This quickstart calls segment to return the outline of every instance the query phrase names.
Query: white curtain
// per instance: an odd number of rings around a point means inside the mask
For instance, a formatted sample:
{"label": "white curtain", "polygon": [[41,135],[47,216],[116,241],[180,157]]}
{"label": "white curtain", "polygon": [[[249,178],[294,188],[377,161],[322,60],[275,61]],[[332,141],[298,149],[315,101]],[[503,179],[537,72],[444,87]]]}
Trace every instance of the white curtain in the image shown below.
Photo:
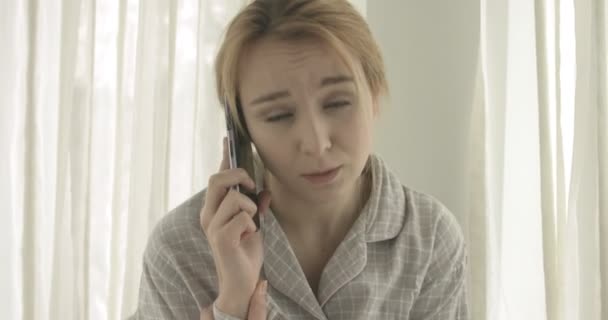
{"label": "white curtain", "polygon": [[471,119],[471,145],[468,174],[468,208],[463,226],[469,243],[471,260],[470,282],[473,319],[608,320],[608,119],[606,67],[607,6],[604,0],[515,0],[507,1],[481,0],[481,40],[474,109]]}
{"label": "white curtain", "polygon": [[[242,0],[1,0],[0,6],[0,130],[0,247],[4,260],[0,265],[0,319],[124,319],[133,312],[137,301],[142,254],[149,232],[161,216],[205,186],[209,175],[215,172],[220,161],[221,139],[224,134],[224,121],[214,90],[213,61],[224,26],[246,1]],[[365,0],[352,1],[364,13]]]}
{"label": "white curtain", "polygon": [[[136,303],[142,252],[150,230],[162,215],[205,186],[208,176],[216,170],[224,122],[214,96],[212,63],[222,29],[242,4],[242,0],[53,0],[2,0],[0,7],[0,172],[0,248],[5,262],[0,264],[0,319],[122,319],[132,313]],[[605,0],[480,0],[481,38],[474,105],[472,109],[467,179],[468,207],[461,220],[470,250],[470,294],[473,319],[608,320],[608,178],[606,26],[607,6]],[[352,1],[363,13],[369,4],[364,0]]]}
{"label": "white curtain", "polygon": [[5,262],[0,265],[1,319],[121,319],[133,312],[137,297],[142,254],[149,232],[160,216],[205,186],[208,177],[217,167],[224,126],[221,111],[215,99],[212,64],[223,27],[241,5],[242,1],[208,0],[203,1],[119,0],[5,1],[0,6],[0,37],[3,48],[0,52],[0,142],[3,158],[0,162],[0,210],[2,214],[0,241]]}

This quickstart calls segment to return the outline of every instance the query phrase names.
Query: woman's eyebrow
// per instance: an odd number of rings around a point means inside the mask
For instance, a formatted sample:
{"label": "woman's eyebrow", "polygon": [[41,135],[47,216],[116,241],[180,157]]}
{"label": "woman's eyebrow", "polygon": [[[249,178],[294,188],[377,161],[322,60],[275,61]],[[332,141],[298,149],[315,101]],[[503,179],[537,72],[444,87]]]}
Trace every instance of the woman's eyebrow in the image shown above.
{"label": "woman's eyebrow", "polygon": [[282,90],[284,91],[279,91],[267,94],[259,97],[252,101],[250,104],[253,105],[259,104],[270,101],[275,100],[289,96],[291,94],[286,90]]}
{"label": "woman's eyebrow", "polygon": [[[250,105],[255,105],[271,101],[290,96],[289,91],[285,90],[273,92],[259,97],[251,101]],[[320,87],[337,84],[345,82],[353,82],[353,78],[349,76],[341,75],[336,76],[326,77],[321,80]]]}
{"label": "woman's eyebrow", "polygon": [[337,75],[339,76],[326,77],[322,79],[320,86],[323,87],[329,85],[331,85],[346,82],[352,82],[354,81],[352,77],[344,75]]}

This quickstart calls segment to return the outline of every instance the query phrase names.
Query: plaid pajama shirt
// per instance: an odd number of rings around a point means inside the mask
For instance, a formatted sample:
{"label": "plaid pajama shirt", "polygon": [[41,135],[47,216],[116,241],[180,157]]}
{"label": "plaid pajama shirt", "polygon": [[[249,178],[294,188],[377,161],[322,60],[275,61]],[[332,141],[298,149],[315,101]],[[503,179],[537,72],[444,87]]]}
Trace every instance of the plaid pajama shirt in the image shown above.
{"label": "plaid pajama shirt", "polygon": [[[378,155],[370,157],[373,183],[369,200],[323,270],[316,297],[311,289],[286,236],[271,210],[261,220],[264,248],[264,260],[261,277],[268,279],[267,311],[269,319],[353,319],[465,320],[468,316],[465,282],[467,255],[464,239],[459,226],[453,215],[434,198],[403,186]],[[199,215],[205,195],[203,190],[165,216],[157,225],[151,235],[144,255],[138,307],[133,319],[199,319],[201,309],[212,304],[218,294],[216,271],[209,245],[199,225]],[[213,306],[215,320],[237,319],[223,313]]]}

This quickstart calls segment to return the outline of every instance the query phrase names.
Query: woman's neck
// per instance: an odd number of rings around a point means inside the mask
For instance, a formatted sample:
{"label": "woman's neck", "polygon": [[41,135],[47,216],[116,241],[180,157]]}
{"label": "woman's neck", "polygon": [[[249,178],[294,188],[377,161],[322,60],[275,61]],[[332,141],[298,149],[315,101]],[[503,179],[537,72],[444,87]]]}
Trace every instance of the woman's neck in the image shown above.
{"label": "woman's neck", "polygon": [[276,218],[284,231],[293,237],[304,238],[312,238],[321,236],[329,238],[343,237],[350,228],[359,215],[363,206],[369,197],[371,184],[371,172],[363,173],[356,183],[340,197],[334,201],[324,203],[304,201],[285,191],[286,187],[281,189],[273,179],[267,179],[268,185],[273,196],[271,207]]}

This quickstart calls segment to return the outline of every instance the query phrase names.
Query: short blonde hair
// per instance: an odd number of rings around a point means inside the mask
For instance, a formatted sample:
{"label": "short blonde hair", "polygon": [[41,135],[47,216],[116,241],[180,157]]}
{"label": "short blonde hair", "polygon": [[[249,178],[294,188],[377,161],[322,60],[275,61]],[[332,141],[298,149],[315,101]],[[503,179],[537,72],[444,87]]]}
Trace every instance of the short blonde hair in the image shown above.
{"label": "short blonde hair", "polygon": [[[355,71],[353,63],[359,63],[365,79],[373,97],[378,98],[388,93],[388,89],[382,57],[378,47],[365,20],[347,0],[257,0],[252,2],[239,12],[227,28],[224,40],[217,55],[215,69],[217,94],[222,106],[228,103],[230,113],[240,133],[249,137],[239,105],[238,78],[239,63],[243,51],[260,39],[270,37],[280,40],[291,41],[309,37],[323,41],[335,50],[351,70]],[[347,51],[356,61],[349,61]]]}

